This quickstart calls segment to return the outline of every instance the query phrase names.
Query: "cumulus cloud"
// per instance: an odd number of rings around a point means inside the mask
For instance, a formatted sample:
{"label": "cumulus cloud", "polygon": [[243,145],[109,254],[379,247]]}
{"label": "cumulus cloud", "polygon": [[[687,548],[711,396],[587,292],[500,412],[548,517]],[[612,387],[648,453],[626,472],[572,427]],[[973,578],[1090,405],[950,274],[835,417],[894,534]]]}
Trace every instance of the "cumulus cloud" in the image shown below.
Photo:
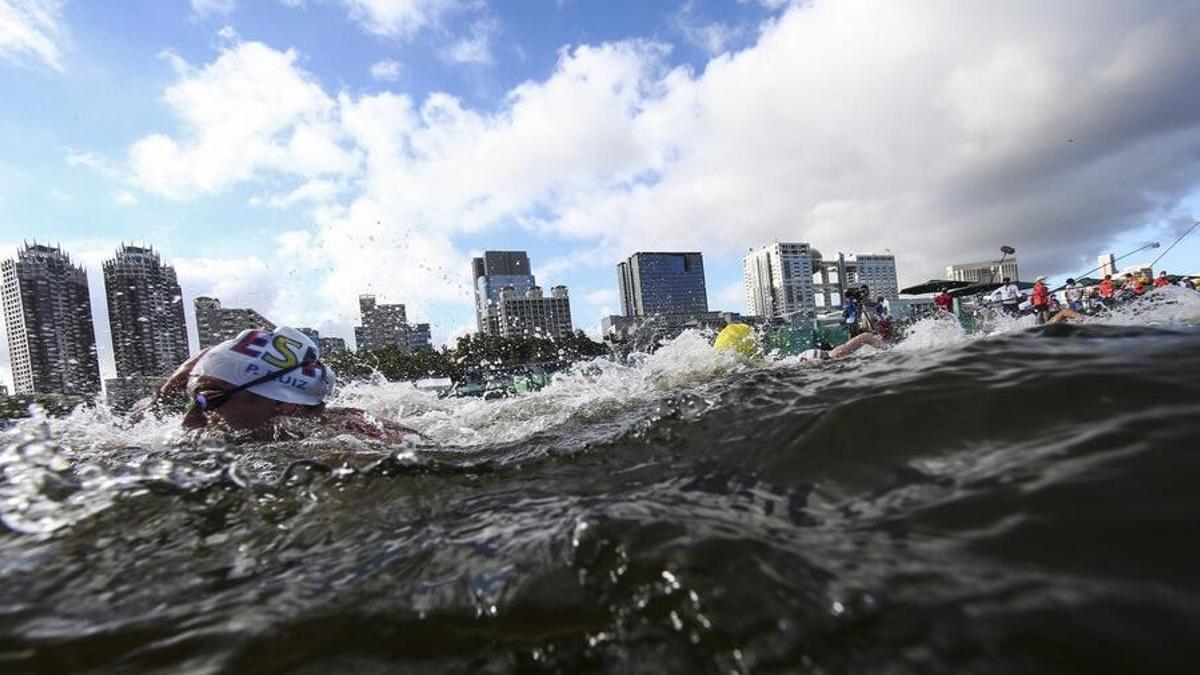
{"label": "cumulus cloud", "polygon": [[0,0],[0,58],[22,65],[40,63],[59,72],[63,72],[60,45],[65,33],[62,21],[62,0]]}
{"label": "cumulus cloud", "polygon": [[[131,166],[145,187],[166,195],[198,194],[282,174],[309,188],[312,215],[307,242],[322,255],[304,263],[326,301],[347,311],[359,292],[374,291],[387,301],[410,303],[419,314],[435,303],[469,303],[468,256],[457,247],[463,236],[500,226],[563,239],[587,255],[565,256],[560,273],[590,265],[605,269],[634,250],[682,248],[728,257],[773,240],[805,240],[830,253],[892,249],[907,280],[934,276],[949,262],[987,257],[1001,244],[1014,245],[1029,272],[1069,271],[1116,235],[1172,208],[1198,185],[1200,153],[1200,5],[1166,1],[1097,6],[1091,2],[974,4],[821,1],[782,10],[746,48],[711,59],[702,70],[671,66],[668,46],[639,40],[564,48],[550,76],[515,86],[495,110],[477,110],[448,94],[434,93],[419,101],[394,93],[328,93],[298,65],[296,54],[249,42],[229,48],[207,67],[185,67],[165,98],[182,122],[181,134],[148,136],[131,149]],[[322,180],[347,190],[321,192]],[[722,288],[722,304],[736,292]]]}
{"label": "cumulus cloud", "polygon": [[308,178],[351,170],[357,159],[340,145],[334,115],[336,105],[311,75],[295,66],[297,55],[293,50],[278,51],[253,41],[227,47],[213,63],[195,70],[175,57],[171,60],[181,79],[166,90],[164,100],[180,120],[182,130],[179,139],[159,132],[138,140],[129,150],[129,166],[135,182],[143,189],[173,199],[218,192],[267,171]]}

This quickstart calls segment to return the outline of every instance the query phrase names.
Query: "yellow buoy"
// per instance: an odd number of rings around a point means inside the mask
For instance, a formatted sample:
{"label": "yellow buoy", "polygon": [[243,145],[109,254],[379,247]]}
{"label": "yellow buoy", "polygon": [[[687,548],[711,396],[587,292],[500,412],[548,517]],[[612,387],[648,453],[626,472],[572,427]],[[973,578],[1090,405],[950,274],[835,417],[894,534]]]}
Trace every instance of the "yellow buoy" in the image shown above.
{"label": "yellow buoy", "polygon": [[721,330],[714,342],[714,348],[721,350],[731,349],[748,358],[755,358],[758,354],[758,347],[753,330],[749,325],[742,323],[731,323]]}

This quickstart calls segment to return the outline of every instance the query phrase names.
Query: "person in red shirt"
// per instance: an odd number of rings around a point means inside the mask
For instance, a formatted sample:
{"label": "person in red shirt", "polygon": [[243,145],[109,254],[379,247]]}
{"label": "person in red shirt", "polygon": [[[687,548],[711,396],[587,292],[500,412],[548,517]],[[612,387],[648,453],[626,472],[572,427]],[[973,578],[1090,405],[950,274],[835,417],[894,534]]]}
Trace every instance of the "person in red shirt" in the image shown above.
{"label": "person in red shirt", "polygon": [[1113,283],[1111,274],[1106,274],[1104,278],[1099,285],[1099,295],[1102,302],[1107,305],[1111,304],[1114,299],[1116,287]]}
{"label": "person in red shirt", "polygon": [[1160,272],[1160,275],[1155,279],[1153,283],[1153,287],[1160,288],[1169,285],[1169,281],[1167,277],[1167,273],[1165,270]]}
{"label": "person in red shirt", "polygon": [[944,290],[936,295],[933,300],[935,306],[940,310],[948,312],[953,312],[953,297],[946,291]]}
{"label": "person in red shirt", "polygon": [[1031,292],[1030,299],[1031,303],[1039,318],[1040,323],[1049,320],[1050,304],[1050,293],[1046,283],[1046,277],[1039,275]]}

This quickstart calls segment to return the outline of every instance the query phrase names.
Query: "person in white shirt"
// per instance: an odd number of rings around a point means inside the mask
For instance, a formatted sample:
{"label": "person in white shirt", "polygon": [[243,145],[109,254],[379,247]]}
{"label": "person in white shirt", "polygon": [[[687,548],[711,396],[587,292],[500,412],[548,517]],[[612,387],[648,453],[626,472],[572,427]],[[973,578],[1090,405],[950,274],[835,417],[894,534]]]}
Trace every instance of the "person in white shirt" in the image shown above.
{"label": "person in white shirt", "polygon": [[1003,277],[1002,284],[993,294],[993,299],[999,301],[1003,310],[1010,315],[1016,316],[1020,314],[1019,306],[1021,298],[1021,294],[1017,285],[1013,283],[1009,277]]}

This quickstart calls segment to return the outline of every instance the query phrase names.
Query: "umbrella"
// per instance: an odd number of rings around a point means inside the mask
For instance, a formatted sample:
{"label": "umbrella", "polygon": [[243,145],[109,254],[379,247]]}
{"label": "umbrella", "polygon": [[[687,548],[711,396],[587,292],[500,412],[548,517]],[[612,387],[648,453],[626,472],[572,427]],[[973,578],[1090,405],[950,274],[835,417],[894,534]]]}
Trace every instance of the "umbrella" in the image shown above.
{"label": "umbrella", "polygon": [[[987,282],[973,284],[951,291],[950,294],[955,297],[986,294],[991,292],[1003,285],[1003,282]],[[1035,285],[1031,282],[1016,281],[1015,283],[1019,289],[1025,290],[1031,288]]]}
{"label": "umbrella", "polygon": [[907,295],[916,295],[942,292],[970,286],[971,282],[947,280],[930,280],[922,284],[900,290],[900,294]]}

